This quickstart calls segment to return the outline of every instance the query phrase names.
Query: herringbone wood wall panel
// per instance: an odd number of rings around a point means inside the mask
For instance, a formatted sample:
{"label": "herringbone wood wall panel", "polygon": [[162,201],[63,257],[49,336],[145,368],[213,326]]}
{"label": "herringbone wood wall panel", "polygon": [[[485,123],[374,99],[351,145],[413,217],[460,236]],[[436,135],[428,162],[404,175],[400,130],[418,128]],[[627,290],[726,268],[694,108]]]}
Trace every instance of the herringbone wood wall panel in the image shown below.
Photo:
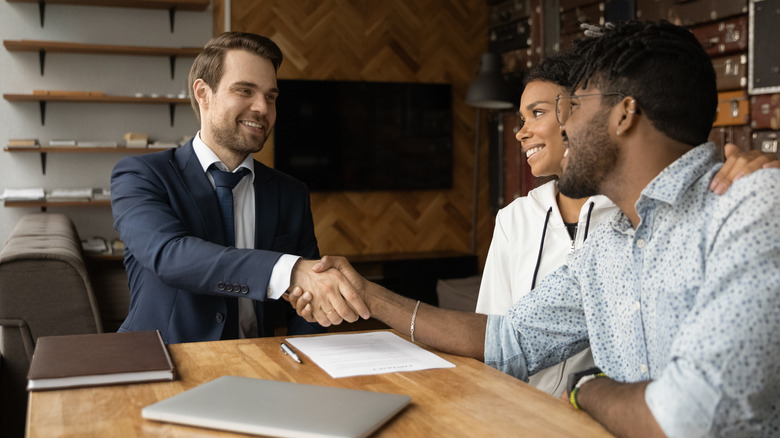
{"label": "herringbone wood wall panel", "polygon": [[[311,198],[316,231],[322,254],[362,254],[450,250],[469,251],[471,230],[473,153],[475,110],[464,103],[466,91],[477,70],[481,53],[487,49],[487,6],[485,0],[233,0],[231,4],[231,30],[255,32],[270,37],[281,47],[286,57],[279,72],[279,78],[451,83],[453,88],[454,150],[454,185],[452,190],[385,192],[359,192],[313,193]],[[487,141],[483,134],[480,162],[480,198],[478,232],[478,251],[483,261],[492,235],[493,220],[488,206]],[[273,160],[270,141],[258,158],[271,165]],[[327,136],[328,132],[313,132],[311,141],[316,142],[319,136]]]}

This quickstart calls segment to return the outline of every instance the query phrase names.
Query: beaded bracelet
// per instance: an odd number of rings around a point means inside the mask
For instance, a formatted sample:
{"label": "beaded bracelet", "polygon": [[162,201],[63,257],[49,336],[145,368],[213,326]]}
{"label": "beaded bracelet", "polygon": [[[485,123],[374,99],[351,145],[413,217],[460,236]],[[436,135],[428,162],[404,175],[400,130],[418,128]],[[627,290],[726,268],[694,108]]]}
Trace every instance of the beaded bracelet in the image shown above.
{"label": "beaded bracelet", "polygon": [[410,331],[411,341],[413,343],[415,342],[414,337],[415,321],[417,313],[420,303],[419,299],[416,304],[412,315]]}
{"label": "beaded bracelet", "polygon": [[570,403],[575,410],[580,410],[581,408],[578,403],[576,396],[582,385],[587,382],[594,379],[602,377],[607,377],[605,373],[601,372],[599,373],[590,375],[582,377],[577,383],[570,393],[569,398]]}

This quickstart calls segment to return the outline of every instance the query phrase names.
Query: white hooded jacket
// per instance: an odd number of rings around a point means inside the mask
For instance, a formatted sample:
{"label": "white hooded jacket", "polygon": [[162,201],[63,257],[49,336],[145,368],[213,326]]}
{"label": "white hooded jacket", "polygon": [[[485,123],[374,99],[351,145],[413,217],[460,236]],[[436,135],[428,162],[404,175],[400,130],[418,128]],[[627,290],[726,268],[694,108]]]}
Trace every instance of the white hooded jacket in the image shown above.
{"label": "white hooded jacket", "polygon": [[[498,212],[493,236],[482,278],[476,309],[478,313],[503,315],[522,297],[532,290],[535,277],[537,284],[548,274],[565,263],[570,252],[580,248],[596,225],[619,210],[605,196],[595,196],[588,199],[580,212],[576,234],[573,243],[556,203],[557,181],[551,181],[529,192],[527,196],[516,199]],[[589,348],[562,363],[542,371],[530,377],[530,384],[557,397],[563,392],[568,375],[592,367],[593,360]]]}

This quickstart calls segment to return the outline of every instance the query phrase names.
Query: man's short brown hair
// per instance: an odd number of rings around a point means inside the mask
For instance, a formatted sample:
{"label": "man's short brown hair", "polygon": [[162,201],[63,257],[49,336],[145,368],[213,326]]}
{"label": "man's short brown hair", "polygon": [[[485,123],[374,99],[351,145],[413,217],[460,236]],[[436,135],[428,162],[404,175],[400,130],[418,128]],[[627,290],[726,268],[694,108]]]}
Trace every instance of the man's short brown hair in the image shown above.
{"label": "man's short brown hair", "polygon": [[193,83],[200,78],[213,90],[217,89],[224,72],[224,62],[225,54],[230,50],[242,49],[271,61],[276,72],[284,59],[282,53],[278,46],[270,39],[256,34],[244,32],[226,32],[211,39],[195,59],[189,73],[188,82],[188,87],[191,103],[200,124],[200,111],[198,103],[193,93]]}

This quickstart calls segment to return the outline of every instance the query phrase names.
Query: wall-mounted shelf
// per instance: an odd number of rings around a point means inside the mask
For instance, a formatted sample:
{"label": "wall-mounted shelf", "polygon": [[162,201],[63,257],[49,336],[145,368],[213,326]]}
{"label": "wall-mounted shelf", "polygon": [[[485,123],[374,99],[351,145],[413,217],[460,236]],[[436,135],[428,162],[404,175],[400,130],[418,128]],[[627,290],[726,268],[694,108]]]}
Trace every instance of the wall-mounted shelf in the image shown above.
{"label": "wall-mounted shelf", "polygon": [[143,154],[157,152],[163,150],[162,148],[138,148],[116,147],[49,147],[45,146],[32,148],[33,147],[22,147],[6,146],[4,152],[32,152],[40,154],[42,172],[45,176],[46,168],[47,153],[51,152],[56,153],[109,153],[136,154]]}
{"label": "wall-mounted shelf", "polygon": [[46,153],[50,152],[59,153],[111,153],[134,154],[143,154],[157,152],[165,149],[163,148],[147,148],[117,147],[79,147],[43,146],[35,148],[27,147],[20,147],[8,146],[4,148],[4,152],[27,152]]}
{"label": "wall-mounted shelf", "polygon": [[58,102],[104,103],[125,103],[156,104],[169,104],[171,127],[174,123],[175,105],[180,104],[189,104],[190,100],[186,98],[151,97],[118,96],[96,95],[90,95],[83,93],[68,94],[64,93],[62,94],[3,94],[3,98],[11,102],[39,102],[40,106],[42,125],[45,125],[45,119],[46,103],[51,101]]}
{"label": "wall-mounted shelf", "polygon": [[41,27],[44,25],[45,9],[46,4],[64,4],[94,6],[121,7],[143,8],[150,9],[165,9],[169,11],[170,29],[173,33],[175,18],[175,11],[180,10],[205,10],[210,4],[211,0],[6,0],[7,2],[18,3],[37,3],[39,6],[39,12]]}
{"label": "wall-mounted shelf", "polygon": [[134,46],[108,45],[34,40],[24,40],[4,40],[3,43],[8,51],[27,52],[38,52],[39,56],[41,76],[44,74],[45,57],[47,52],[54,53],[95,54],[142,56],[153,56],[168,57],[170,61],[171,80],[175,78],[175,63],[177,56],[194,57],[200,53],[201,48],[181,48]]}
{"label": "wall-mounted shelf", "polygon": [[110,206],[110,200],[94,200],[90,201],[17,201],[5,201],[5,207],[39,207],[43,208],[50,207],[75,207],[73,206],[101,207]]}
{"label": "wall-mounted shelf", "polygon": [[4,201],[4,207],[11,207],[40,208],[44,213],[48,207],[110,207],[111,205],[110,200],[71,201],[46,201],[37,200],[33,201]]}

